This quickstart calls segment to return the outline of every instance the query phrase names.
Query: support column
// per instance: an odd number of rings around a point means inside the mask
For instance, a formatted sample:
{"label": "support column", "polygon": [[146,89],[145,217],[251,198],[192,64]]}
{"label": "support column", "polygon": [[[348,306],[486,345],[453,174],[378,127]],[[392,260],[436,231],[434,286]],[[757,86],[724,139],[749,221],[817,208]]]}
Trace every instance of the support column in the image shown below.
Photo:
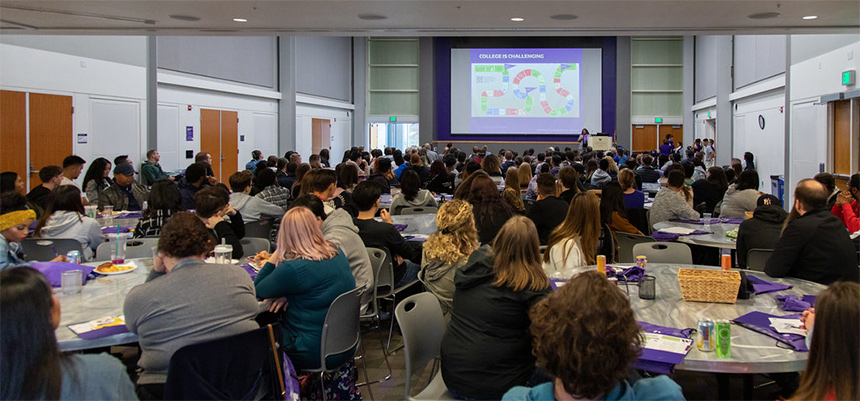
{"label": "support column", "polygon": [[792,162],[791,143],[792,139],[791,130],[792,130],[791,119],[792,106],[791,99],[791,45],[792,35],[786,35],[785,66],[784,106],[784,125],[785,129],[784,154],[784,176],[785,188],[783,204],[783,208],[787,211],[791,211],[793,204],[793,188],[788,184],[794,181],[791,180],[791,166]]}
{"label": "support column", "polygon": [[353,96],[354,112],[352,120],[353,124],[352,142],[352,146],[363,146],[368,147],[370,143],[369,138],[369,132],[366,121],[367,111],[367,37],[353,37]]}
{"label": "support column", "polygon": [[278,154],[283,155],[289,150],[295,150],[296,144],[296,46],[296,42],[295,37],[287,36],[278,36],[278,88],[282,96],[278,106]]}
{"label": "support column", "polygon": [[157,38],[154,34],[147,36],[147,55],[146,78],[146,108],[147,112],[146,125],[146,148],[142,152],[146,152],[150,149],[157,149],[157,127],[158,105],[157,90],[158,86],[157,79]]}
{"label": "support column", "polygon": [[682,112],[683,134],[683,143],[685,147],[693,144],[695,137],[696,122],[695,115],[691,108],[695,103],[694,93],[695,87],[695,36],[684,36],[683,41],[683,91],[682,100],[683,108]]}
{"label": "support column", "polygon": [[[435,80],[434,49],[433,44],[435,40],[431,37],[420,37],[419,42],[419,144],[432,143],[436,139],[434,133],[436,132],[435,109]],[[440,148],[438,145],[433,148]]]}
{"label": "support column", "polygon": [[732,91],[733,82],[732,69],[733,52],[732,43],[733,36],[717,36],[715,42],[716,48],[716,156],[716,165],[728,165],[732,157],[733,141],[733,126],[732,105],[729,97]]}
{"label": "support column", "polygon": [[616,38],[616,125],[616,143],[620,144],[628,150],[632,147],[631,110],[631,63],[632,55],[631,50],[632,42],[631,37],[627,36],[623,37],[620,36]]}

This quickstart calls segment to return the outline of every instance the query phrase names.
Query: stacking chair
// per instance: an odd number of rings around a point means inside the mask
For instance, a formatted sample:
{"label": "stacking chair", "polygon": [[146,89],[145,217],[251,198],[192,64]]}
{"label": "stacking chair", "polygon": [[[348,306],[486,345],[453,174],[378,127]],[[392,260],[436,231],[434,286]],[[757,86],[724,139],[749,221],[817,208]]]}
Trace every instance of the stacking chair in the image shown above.
{"label": "stacking chair", "polygon": [[271,252],[271,243],[268,238],[250,237],[246,237],[240,240],[241,245],[242,243],[243,253],[244,257],[251,257],[255,256],[258,252],[264,251]]}
{"label": "stacking chair", "polygon": [[[366,248],[371,262],[373,282],[372,285],[373,296],[368,310],[360,315],[360,320],[374,322],[376,330],[381,328],[381,321],[378,292],[379,275],[386,260],[386,251],[376,248]],[[392,369],[389,361],[387,348],[381,336],[379,336],[382,354],[389,372],[383,378],[372,381],[368,381],[356,384],[359,386],[383,382],[391,378],[392,373]]]}
{"label": "stacking chair", "polygon": [[[441,308],[438,299],[432,293],[424,292],[406,298],[396,307],[395,314],[400,324],[404,342],[406,373],[405,382],[405,399],[409,401],[418,400],[454,400],[443,381],[440,364],[434,363],[440,354],[441,344],[446,328]],[[411,396],[411,378],[413,373],[419,369],[426,367],[430,361],[434,361],[429,384],[417,395]]]}
{"label": "stacking chair", "polygon": [[360,306],[359,287],[338,296],[329,307],[324,323],[321,337],[320,356],[320,367],[305,370],[320,373],[320,381],[323,393],[323,399],[325,399],[325,392],[324,373],[336,370],[340,366],[328,366],[326,361],[327,357],[344,353],[355,349],[360,343]]}
{"label": "stacking chair", "polygon": [[271,232],[273,223],[273,219],[263,219],[258,221],[245,223],[245,238],[249,237],[258,238],[262,238],[271,239]]}
{"label": "stacking chair", "polygon": [[34,238],[28,238],[21,243],[24,254],[24,261],[48,261],[59,255],[64,255],[71,250],[83,251],[82,244],[78,241],[74,239],[50,238],[52,239]]}
{"label": "stacking chair", "polygon": [[645,243],[656,242],[652,237],[635,234],[618,232],[616,234],[616,238],[619,248],[619,253],[618,257],[619,263],[631,263],[635,262],[635,257],[633,249],[636,244]]}
{"label": "stacking chair", "polygon": [[[415,285],[420,283],[420,281],[395,289],[393,266],[392,258],[390,252],[386,249],[382,249],[369,247],[367,248],[371,263],[375,267],[379,263],[379,270],[376,283],[377,299],[382,299],[390,301],[393,307],[396,303],[396,298],[397,294]],[[393,332],[394,318],[392,318],[390,324],[388,339],[385,349],[387,354],[390,347]]]}
{"label": "stacking chair", "polygon": [[768,260],[773,253],[773,249],[749,249],[747,257],[747,268],[754,271],[764,271],[765,266]]}
{"label": "stacking chair", "polygon": [[692,264],[692,256],[690,248],[686,244],[675,242],[654,242],[650,243],[638,243],[633,246],[633,253],[638,256],[646,256],[648,263]]}
{"label": "stacking chair", "polygon": [[[148,258],[152,258],[152,248],[158,246],[159,238],[139,238],[137,239],[129,239],[126,244],[126,250],[125,255],[126,259]],[[94,260],[95,261],[107,261],[111,259],[109,242],[104,242],[98,246]]]}
{"label": "stacking chair", "polygon": [[170,360],[169,371],[164,390],[165,399],[180,400],[220,399],[225,400],[268,400],[285,399],[285,377],[282,362],[284,355],[278,344],[282,341],[280,325],[268,325],[248,332],[206,342],[184,346],[174,353]]}
{"label": "stacking chair", "polygon": [[394,214],[404,215],[425,214],[435,214],[439,210],[435,207],[429,206],[424,206],[422,207],[405,207],[396,209]]}

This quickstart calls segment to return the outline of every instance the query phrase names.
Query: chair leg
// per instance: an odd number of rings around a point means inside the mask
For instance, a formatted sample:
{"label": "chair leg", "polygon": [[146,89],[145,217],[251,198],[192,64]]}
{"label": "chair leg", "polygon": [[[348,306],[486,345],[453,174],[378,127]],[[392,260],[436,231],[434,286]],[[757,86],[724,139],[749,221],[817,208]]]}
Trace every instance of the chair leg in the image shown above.
{"label": "chair leg", "polygon": [[[388,370],[388,374],[384,378],[372,381],[368,381],[361,383],[357,384],[357,386],[362,386],[377,383],[381,383],[391,378],[392,374],[392,369],[388,357],[388,352],[385,345],[383,338],[379,335],[380,344],[382,353]],[[362,357],[363,363],[366,363],[366,358]],[[362,353],[365,354],[364,349],[362,343]],[[382,327],[377,326],[378,330]],[[367,376],[367,371],[365,371],[365,372]],[[366,370],[366,364],[365,367]]]}
{"label": "chair leg", "polygon": [[[367,361],[366,358],[361,358],[364,369],[365,382],[361,383],[356,383],[356,387],[367,385],[367,390],[371,400],[375,399],[374,398],[372,392],[371,386],[368,384],[372,384],[369,379],[368,368],[366,364]],[[361,349],[362,357],[367,353],[364,348],[363,343],[359,343]],[[385,380],[385,379],[378,381],[380,382]],[[358,368],[356,365],[356,371]]]}
{"label": "chair leg", "polygon": [[327,400],[326,399],[326,392],[324,380],[324,371],[323,371],[321,372],[320,373],[320,382],[322,393],[322,397],[323,401]]}

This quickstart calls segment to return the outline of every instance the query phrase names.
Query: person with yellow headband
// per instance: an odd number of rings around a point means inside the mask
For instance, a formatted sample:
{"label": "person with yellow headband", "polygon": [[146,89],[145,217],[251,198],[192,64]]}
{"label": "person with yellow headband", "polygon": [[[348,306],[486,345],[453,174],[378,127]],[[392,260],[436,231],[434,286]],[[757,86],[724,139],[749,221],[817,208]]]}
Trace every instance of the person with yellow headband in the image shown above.
{"label": "person with yellow headband", "polygon": [[[0,235],[0,270],[12,267],[29,265],[20,258],[20,243],[29,235],[29,228],[36,217],[35,211],[27,208],[27,201],[25,197],[16,192],[7,192],[0,195]],[[60,255],[50,261],[66,261],[65,255]]]}

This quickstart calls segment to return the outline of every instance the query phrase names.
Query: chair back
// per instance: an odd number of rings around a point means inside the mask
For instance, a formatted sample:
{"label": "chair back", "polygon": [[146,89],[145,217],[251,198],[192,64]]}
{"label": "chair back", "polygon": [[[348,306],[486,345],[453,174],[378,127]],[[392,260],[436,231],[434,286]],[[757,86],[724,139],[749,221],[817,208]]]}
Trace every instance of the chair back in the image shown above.
{"label": "chair back", "polygon": [[28,238],[21,243],[25,261],[49,261],[59,255],[64,255],[71,250],[83,251],[82,244],[75,239],[61,238]]}
{"label": "chair back", "polygon": [[[379,275],[383,264],[385,252],[381,249],[369,247],[371,248],[366,248],[371,264],[373,281],[371,284],[371,288],[373,295],[369,308],[365,313],[361,314],[361,319],[372,319],[370,318],[378,319],[379,317],[378,291]],[[378,257],[374,260],[374,253]]]}
{"label": "chair back", "polygon": [[636,244],[645,243],[656,242],[652,237],[635,234],[616,232],[616,238],[619,248],[619,253],[618,257],[619,263],[631,263],[635,262],[635,257],[633,249]]}
{"label": "chair back", "polygon": [[[152,248],[158,246],[159,238],[138,238],[136,239],[129,239],[126,243],[126,250],[125,255],[126,259],[148,258],[152,258]],[[104,242],[98,246],[94,260],[95,261],[107,261],[111,259],[110,242]]]}
{"label": "chair back", "polygon": [[204,399],[239,400],[284,399],[284,372],[282,363],[284,356],[278,345],[282,340],[280,325],[268,325],[248,332],[206,342],[184,346],[175,352],[171,358],[164,393],[165,399],[178,400],[197,400]]}
{"label": "chair back", "polygon": [[326,357],[346,352],[355,349],[359,342],[360,318],[360,306],[359,287],[338,296],[329,307],[323,326],[321,341],[320,370],[327,371],[338,367],[330,367],[326,365]]}
{"label": "chair back", "polygon": [[273,220],[267,218],[255,222],[251,222],[245,223],[245,238],[249,237],[258,238],[264,238],[269,239],[271,236],[271,232],[273,224]]}
{"label": "chair back", "polygon": [[439,356],[442,341],[446,328],[441,308],[435,295],[429,292],[423,292],[404,299],[395,307],[395,315],[400,326],[404,343],[406,370],[405,391],[407,400],[411,398],[410,390],[411,378],[413,372],[424,367],[431,361]]}
{"label": "chair back", "polygon": [[651,233],[651,230],[648,221],[647,209],[625,209],[629,222],[643,233],[647,235]]}
{"label": "chair back", "polygon": [[646,256],[648,263],[662,263],[685,264],[692,264],[692,256],[690,248],[686,244],[675,242],[654,242],[650,243],[638,243],[633,246],[633,253],[637,256]]}
{"label": "chair back", "polygon": [[435,207],[429,206],[424,206],[420,207],[408,207],[396,208],[394,215],[404,215],[425,214],[435,214],[439,210]]}
{"label": "chair back", "polygon": [[767,261],[773,253],[773,249],[749,249],[747,256],[747,268],[751,270],[758,271],[764,271]]}
{"label": "chair back", "polygon": [[243,249],[243,253],[244,257],[253,257],[258,253],[262,251],[271,252],[271,243],[268,238],[254,237],[246,237],[240,240]]}
{"label": "chair back", "polygon": [[378,297],[385,297],[391,294],[394,289],[394,279],[392,258],[387,249],[384,249],[368,247],[367,250],[376,279],[376,288]]}

